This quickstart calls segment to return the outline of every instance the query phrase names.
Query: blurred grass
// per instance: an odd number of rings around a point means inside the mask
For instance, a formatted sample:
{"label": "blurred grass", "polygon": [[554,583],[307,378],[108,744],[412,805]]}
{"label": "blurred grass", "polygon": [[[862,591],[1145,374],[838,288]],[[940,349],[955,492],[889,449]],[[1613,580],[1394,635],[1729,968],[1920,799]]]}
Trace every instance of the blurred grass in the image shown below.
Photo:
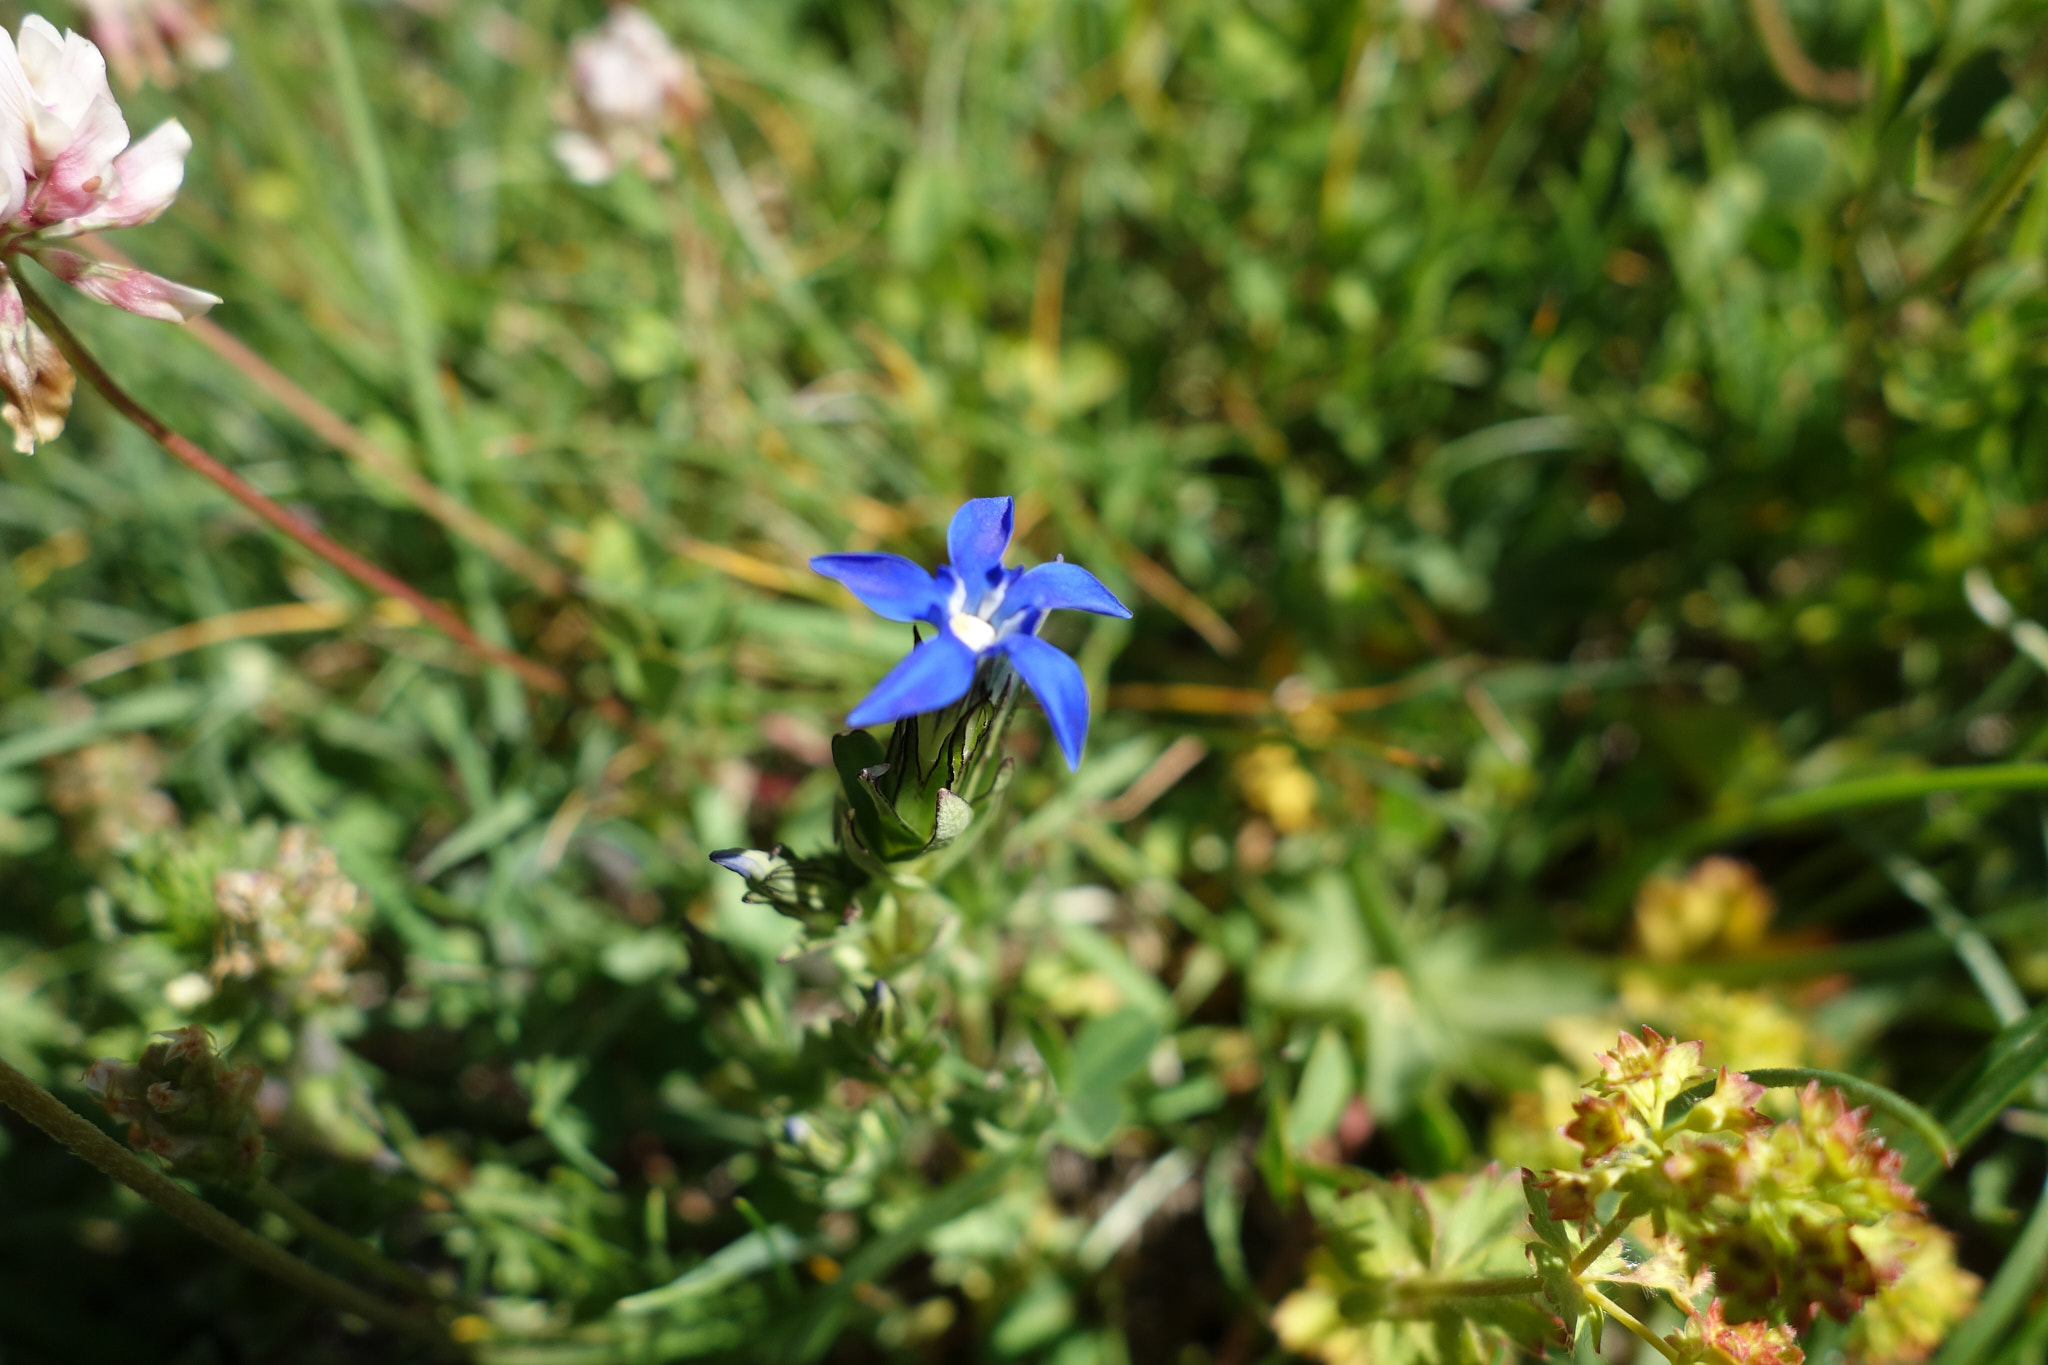
{"label": "blurred grass", "polygon": [[[134,128],[175,112],[198,144],[180,205],[123,250],[228,300],[213,319],[372,440],[568,576],[566,593],[453,537],[394,482],[320,439],[195,338],[59,301],[122,381],[280,500],[587,687],[627,697],[660,744],[490,678],[268,535],[84,396],[65,440],[32,458],[0,454],[0,845],[14,896],[0,928],[0,1049],[58,1079],[187,1017],[163,993],[211,953],[203,886],[238,828],[269,818],[315,825],[380,916],[361,996],[307,1018],[223,995],[207,1016],[292,1086],[279,1179],[307,1204],[499,1300],[503,1359],[621,1359],[608,1307],[757,1238],[734,1196],[815,1253],[875,1267],[867,1294],[803,1261],[792,1306],[764,1258],[696,1280],[653,1319],[646,1359],[751,1355],[767,1322],[794,1322],[835,1359],[1247,1360],[1265,1349],[1257,1303],[1284,1290],[1304,1233],[1282,1197],[1360,1101],[1371,1122],[1343,1157],[1426,1174],[1480,1159],[1490,1116],[1562,1048],[1559,1020],[1609,1013],[1633,885],[1657,857],[1729,845],[1762,866],[1780,901],[1777,934],[1750,958],[1664,969],[1677,982],[1804,964],[1783,998],[1838,1064],[1930,1103],[1989,1046],[1998,1024],[1881,861],[1907,849],[1994,941],[2030,998],[2048,986],[2041,806],[2040,532],[2048,525],[2048,188],[2024,165],[2048,104],[2048,8],[2032,0],[1783,5],[1810,71],[1758,37],[1775,4],[1696,0],[1408,11],[1389,3],[650,4],[717,97],[674,182],[572,186],[547,153],[567,36],[603,16],[597,3],[442,0],[290,9],[227,0],[231,66],[127,101]],[[871,1075],[818,1022],[849,1006],[703,858],[721,844],[822,841],[833,787],[817,747],[905,641],[805,573],[811,553],[885,547],[931,562],[959,498],[1015,494],[1024,548],[1088,564],[1139,610],[1132,623],[1054,623],[1097,687],[1096,737],[1080,777],[1027,761],[1010,836],[943,888],[953,927],[897,1003],[902,1073]],[[31,1137],[9,1135],[0,1344],[7,1360],[357,1360],[379,1350],[194,1250]],[[944,1203],[1031,1110],[1026,1034],[1042,1051],[1098,1049],[1113,1140],[975,1184],[971,1218]],[[81,746],[146,732],[158,752],[93,799],[160,784],[183,814],[173,853],[94,845],[50,794]],[[1987,1272],[2014,1236],[2038,1150],[2001,1133],[1932,1197]],[[86,665],[170,630],[306,605],[337,624]],[[1109,1209],[1176,1153],[1208,1165],[1207,1206],[1178,1185],[1106,1252]],[[1207,757],[1128,817],[1099,815],[1171,741],[1192,735]],[[864,1156],[834,1177],[782,1135],[796,1113]],[[1876,971],[1883,944],[1921,944],[1912,973]]]}

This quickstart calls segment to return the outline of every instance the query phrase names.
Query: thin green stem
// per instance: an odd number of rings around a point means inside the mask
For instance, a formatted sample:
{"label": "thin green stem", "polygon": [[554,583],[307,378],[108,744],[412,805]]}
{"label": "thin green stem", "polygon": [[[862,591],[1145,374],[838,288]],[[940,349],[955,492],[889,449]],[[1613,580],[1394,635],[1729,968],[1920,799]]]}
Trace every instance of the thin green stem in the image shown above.
{"label": "thin green stem", "polygon": [[[442,387],[436,324],[413,263],[388,164],[338,0],[315,0],[313,16],[325,49],[360,192],[382,255],[387,279],[387,302],[396,327],[411,403],[437,483],[459,497],[466,482],[468,459]],[[482,635],[501,646],[511,639],[501,608],[491,591],[489,566],[462,541],[455,541],[456,574],[468,612]],[[501,729],[521,726],[516,692],[500,683],[492,692],[493,708],[502,716]]]}
{"label": "thin green stem", "polygon": [[1960,1323],[1945,1343],[1932,1365],[1974,1365],[1986,1359],[2002,1340],[2009,1339],[2011,1326],[2023,1311],[2042,1279],[2044,1265],[2048,1265],[2048,1187],[2044,1187],[2035,1209],[1970,1315]]}
{"label": "thin green stem", "polygon": [[1590,1302],[1668,1360],[1678,1365],[1680,1357],[1676,1349],[1638,1319],[1615,1303],[1592,1285],[1581,1285]]}
{"label": "thin green stem", "polygon": [[458,1357],[464,1354],[434,1321],[394,1306],[316,1268],[228,1217],[134,1154],[16,1068],[0,1060],[0,1102],[103,1173],[149,1200],[181,1223],[264,1272],[343,1311]]}
{"label": "thin green stem", "polygon": [[853,350],[822,312],[797,269],[763,214],[756,194],[728,134],[714,110],[707,110],[696,124],[694,140],[733,227],[788,314],[794,319],[828,365],[846,367],[856,363]]}
{"label": "thin green stem", "polygon": [[1911,800],[1944,793],[2041,790],[2048,787],[2048,764],[2026,763],[1955,767],[1897,773],[1851,780],[1769,799],[1735,815],[1700,823],[1684,838],[1680,853],[1693,853],[1737,837],[1856,809]]}
{"label": "thin green stem", "polygon": [[2048,110],[2036,114],[2034,127],[2010,160],[2000,175],[1972,207],[1939,259],[1909,290],[1910,294],[1924,293],[1940,285],[1961,264],[1974,241],[1996,221],[2048,158]]}
{"label": "thin green stem", "polygon": [[1767,799],[1732,813],[1699,821],[1674,837],[1651,846],[1604,878],[1596,899],[1602,910],[1611,912],[1625,905],[1646,875],[1667,860],[1688,858],[1741,838],[1858,809],[1910,801],[1945,793],[2048,791],[2048,763],[2006,763],[1906,771],[1850,780]]}
{"label": "thin green stem", "polygon": [[1601,1228],[1592,1241],[1587,1243],[1574,1258],[1569,1267],[1571,1274],[1576,1277],[1584,1273],[1619,1236],[1637,1215],[1631,1202],[1625,1199],[1612,1218]]}
{"label": "thin green stem", "polygon": [[326,53],[351,155],[356,165],[358,188],[384,261],[392,320],[397,331],[413,405],[440,482],[460,486],[463,458],[452,418],[440,389],[434,321],[427,310],[411,258],[390,175],[356,58],[337,0],[313,0],[314,19]]}
{"label": "thin green stem", "polygon": [[1839,1090],[1850,1100],[1888,1117],[1915,1135],[1945,1167],[1952,1167],[1958,1155],[1955,1140],[1939,1121],[1924,1109],[1891,1090],[1851,1074],[1816,1068],[1752,1068],[1746,1074],[1751,1081],[1767,1088],[1802,1088],[1812,1082]]}
{"label": "thin green stem", "polygon": [[1395,1292],[1399,1299],[1408,1306],[1422,1306],[1434,1301],[1463,1298],[1517,1297],[1542,1292],[1542,1280],[1536,1274],[1451,1281],[1411,1280],[1399,1282]]}
{"label": "thin green stem", "polygon": [[309,1240],[367,1273],[401,1290],[431,1301],[442,1297],[427,1279],[375,1249],[362,1240],[335,1227],[307,1209],[268,1180],[260,1180],[250,1192],[252,1200],[260,1207],[276,1215]]}
{"label": "thin green stem", "polygon": [[1873,837],[1865,834],[1858,840],[1900,891],[1927,911],[1931,922],[1953,950],[1989,1004],[2001,1027],[2009,1026],[2025,1016],[2029,1005],[1995,948],[1970,917],[1955,905],[1940,880],[1918,861],[1902,853],[1888,851]]}

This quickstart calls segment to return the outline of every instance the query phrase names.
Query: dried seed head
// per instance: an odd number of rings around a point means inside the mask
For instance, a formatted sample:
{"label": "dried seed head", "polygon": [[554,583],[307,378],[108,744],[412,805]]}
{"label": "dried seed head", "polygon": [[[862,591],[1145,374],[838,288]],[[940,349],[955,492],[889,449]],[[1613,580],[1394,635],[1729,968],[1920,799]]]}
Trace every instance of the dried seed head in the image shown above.
{"label": "dried seed head", "polygon": [[255,1179],[263,1148],[255,1101],[264,1074],[255,1066],[232,1066],[219,1056],[207,1031],[195,1025],[160,1035],[135,1065],[108,1058],[93,1064],[83,1081],[112,1115],[130,1122],[128,1141],[132,1148],[157,1155],[173,1173],[207,1183],[241,1186]]}
{"label": "dried seed head", "polygon": [[76,379],[69,363],[40,328],[29,322],[13,337],[14,344],[0,350],[0,412],[14,433],[14,448],[19,454],[33,454],[39,445],[56,439],[64,430],[72,405]]}
{"label": "dried seed head", "polygon": [[212,969],[215,979],[267,977],[303,1005],[342,1000],[348,993],[348,969],[363,953],[369,904],[358,886],[341,874],[336,856],[307,827],[294,825],[281,832],[269,867],[223,871],[214,878],[214,899],[223,921],[220,943]]}
{"label": "dried seed head", "polygon": [[157,785],[164,768],[158,748],[147,736],[131,735],[94,743],[48,761],[46,797],[70,830],[74,846],[83,857],[132,852],[157,833],[177,826],[179,818],[175,804]]}

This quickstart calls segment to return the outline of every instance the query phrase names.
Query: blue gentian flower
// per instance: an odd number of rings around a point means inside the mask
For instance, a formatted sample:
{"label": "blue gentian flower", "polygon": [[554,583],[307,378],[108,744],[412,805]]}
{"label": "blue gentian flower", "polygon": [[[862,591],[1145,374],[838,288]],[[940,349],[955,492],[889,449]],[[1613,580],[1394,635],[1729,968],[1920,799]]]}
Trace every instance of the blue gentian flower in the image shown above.
{"label": "blue gentian flower", "polygon": [[848,724],[857,727],[886,723],[945,707],[967,694],[984,657],[1005,659],[1038,698],[1071,769],[1077,769],[1089,724],[1089,697],[1078,665],[1035,633],[1049,610],[1074,609],[1127,619],[1132,614],[1092,573],[1061,560],[1025,570],[1003,566],[1013,528],[1013,498],[970,499],[954,515],[947,532],[950,563],[931,573],[902,556],[874,553],[823,554],[810,560],[812,569],[847,586],[865,605],[888,620],[929,623],[936,631],[885,677],[849,715]]}

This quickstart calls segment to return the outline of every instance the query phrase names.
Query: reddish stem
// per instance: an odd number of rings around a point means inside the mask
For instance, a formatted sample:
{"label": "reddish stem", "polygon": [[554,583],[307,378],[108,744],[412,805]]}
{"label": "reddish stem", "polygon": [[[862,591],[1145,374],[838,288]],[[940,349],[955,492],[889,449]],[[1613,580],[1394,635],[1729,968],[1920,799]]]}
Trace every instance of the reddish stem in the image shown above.
{"label": "reddish stem", "polygon": [[[204,317],[187,320],[186,330],[203,345],[212,350],[321,439],[398,486],[421,510],[550,596],[565,596],[573,589],[568,575],[517,537],[413,470],[403,459],[372,440],[233,335]],[[122,267],[139,268],[133,260],[103,240],[87,237],[76,243],[85,252]]]}
{"label": "reddish stem", "polygon": [[[535,691],[568,696],[573,690],[563,674],[537,661],[482,640],[460,617],[401,579],[317,531],[151,413],[119,386],[42,297],[15,271],[14,279],[28,310],[78,372],[120,412],[180,462],[217,486],[254,514],[315,555],[377,593],[404,601],[426,622],[482,660],[509,669]],[[607,698],[614,708],[624,710],[615,699]]]}

